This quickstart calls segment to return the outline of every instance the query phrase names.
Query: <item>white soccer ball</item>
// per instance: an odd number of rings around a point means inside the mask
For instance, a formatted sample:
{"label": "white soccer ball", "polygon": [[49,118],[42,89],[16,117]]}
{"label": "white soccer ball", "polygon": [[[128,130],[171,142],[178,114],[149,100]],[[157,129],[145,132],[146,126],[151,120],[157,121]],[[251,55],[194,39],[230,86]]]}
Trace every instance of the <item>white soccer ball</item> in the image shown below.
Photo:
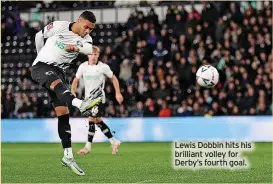
{"label": "white soccer ball", "polygon": [[196,74],[196,79],[199,85],[206,88],[211,88],[215,86],[218,83],[219,79],[219,74],[216,68],[210,65],[204,65],[199,68]]}

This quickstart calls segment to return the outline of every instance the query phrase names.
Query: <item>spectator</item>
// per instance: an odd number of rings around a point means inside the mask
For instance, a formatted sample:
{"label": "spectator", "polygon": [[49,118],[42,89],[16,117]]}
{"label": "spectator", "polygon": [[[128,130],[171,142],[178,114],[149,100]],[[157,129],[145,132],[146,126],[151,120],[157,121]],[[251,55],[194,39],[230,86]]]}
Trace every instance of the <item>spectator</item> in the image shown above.
{"label": "spectator", "polygon": [[126,82],[131,78],[132,74],[132,66],[130,62],[130,60],[126,59],[124,59],[120,66],[120,71],[121,69],[120,73],[119,78],[125,81]]}
{"label": "spectator", "polygon": [[158,41],[160,42],[157,42],[157,46],[156,50],[153,51],[154,58],[152,59],[156,61],[162,60],[163,61],[164,61],[168,59],[167,56],[168,52],[167,50],[163,48],[162,42]]}
{"label": "spectator", "polygon": [[33,106],[29,99],[29,97],[25,94],[23,94],[23,103],[21,107],[19,108],[17,112],[18,112],[17,116],[19,117],[17,118],[32,118],[34,117]]}
{"label": "spectator", "polygon": [[132,112],[130,116],[133,117],[143,117],[144,112],[143,111],[143,103],[139,101],[138,103],[137,101],[137,109]]}
{"label": "spectator", "polygon": [[160,111],[159,112],[158,117],[168,117],[172,116],[172,111],[168,106],[167,102],[165,101],[162,102],[162,107]]}
{"label": "spectator", "polygon": [[3,101],[2,106],[3,104],[3,118],[13,118],[13,113],[15,109],[15,103],[13,98],[11,94],[9,93],[7,93],[4,100]]}
{"label": "spectator", "polygon": [[[177,110],[177,116],[191,116],[192,114],[192,108],[187,105],[187,102],[182,102],[182,104]],[[199,107],[194,107],[198,110]]]}
{"label": "spectator", "polygon": [[153,48],[154,48],[157,43],[159,39],[159,38],[156,34],[155,29],[151,29],[149,32],[149,34],[147,38],[147,41],[149,45]]}
{"label": "spectator", "polygon": [[124,105],[123,104],[119,106],[119,113],[120,117],[128,117],[129,116],[129,112],[126,110]]}
{"label": "spectator", "polygon": [[155,117],[159,114],[158,113],[156,109],[155,105],[151,98],[148,98],[146,101],[144,111],[144,117]]}

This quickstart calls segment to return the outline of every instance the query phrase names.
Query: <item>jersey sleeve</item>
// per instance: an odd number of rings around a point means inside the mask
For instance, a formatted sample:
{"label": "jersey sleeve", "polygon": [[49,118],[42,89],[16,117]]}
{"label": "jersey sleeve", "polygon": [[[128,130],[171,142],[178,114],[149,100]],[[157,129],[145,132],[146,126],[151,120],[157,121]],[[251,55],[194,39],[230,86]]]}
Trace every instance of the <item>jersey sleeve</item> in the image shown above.
{"label": "jersey sleeve", "polygon": [[43,36],[45,39],[50,37],[52,36],[61,30],[63,23],[64,22],[59,21],[55,21],[51,23],[46,26],[42,29]]}
{"label": "jersey sleeve", "polygon": [[105,64],[104,67],[105,65],[104,70],[104,76],[105,74],[108,78],[112,78],[113,77],[113,73],[109,66]]}
{"label": "jersey sleeve", "polygon": [[81,42],[78,46],[79,50],[79,53],[86,55],[88,55],[92,54],[93,49],[93,45],[92,38],[91,39],[90,35],[87,35]]}
{"label": "jersey sleeve", "polygon": [[83,64],[81,64],[78,69],[76,73],[76,78],[79,79],[83,76],[83,67],[84,69]]}
{"label": "jersey sleeve", "polygon": [[37,53],[41,52],[40,51],[43,47],[44,46],[47,39],[55,34],[60,31],[62,27],[64,22],[60,21],[54,21],[46,26],[40,31],[36,34],[35,38],[35,42]]}

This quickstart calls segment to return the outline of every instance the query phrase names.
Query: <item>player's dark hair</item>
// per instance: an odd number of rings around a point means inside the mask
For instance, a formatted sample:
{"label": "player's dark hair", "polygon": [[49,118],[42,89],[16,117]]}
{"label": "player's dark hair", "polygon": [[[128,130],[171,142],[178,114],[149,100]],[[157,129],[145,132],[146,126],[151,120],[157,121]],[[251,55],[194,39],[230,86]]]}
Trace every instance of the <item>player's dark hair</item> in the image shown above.
{"label": "player's dark hair", "polygon": [[91,22],[92,23],[96,23],[96,18],[93,12],[89,11],[85,11],[79,16]]}

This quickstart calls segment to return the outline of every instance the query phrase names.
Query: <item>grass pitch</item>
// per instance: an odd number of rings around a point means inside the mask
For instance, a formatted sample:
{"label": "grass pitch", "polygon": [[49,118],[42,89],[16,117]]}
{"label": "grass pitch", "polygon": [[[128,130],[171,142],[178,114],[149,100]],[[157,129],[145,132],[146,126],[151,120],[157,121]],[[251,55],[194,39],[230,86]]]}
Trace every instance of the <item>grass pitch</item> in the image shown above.
{"label": "grass pitch", "polygon": [[61,144],[47,143],[32,144],[24,143],[2,143],[2,182],[5,183],[251,183],[272,183],[272,143],[256,143],[256,148],[254,152],[246,154],[253,168],[246,170],[233,171],[225,170],[201,170],[197,171],[185,170],[173,170],[172,165],[172,143],[122,143],[118,155],[111,155],[111,148],[109,143],[94,143],[92,146],[92,152],[85,156],[80,156],[75,153],[85,144],[73,144],[73,149],[74,155],[78,164],[85,172],[86,176],[78,176],[73,173],[70,168],[63,167],[61,164],[61,159],[63,155]]}

